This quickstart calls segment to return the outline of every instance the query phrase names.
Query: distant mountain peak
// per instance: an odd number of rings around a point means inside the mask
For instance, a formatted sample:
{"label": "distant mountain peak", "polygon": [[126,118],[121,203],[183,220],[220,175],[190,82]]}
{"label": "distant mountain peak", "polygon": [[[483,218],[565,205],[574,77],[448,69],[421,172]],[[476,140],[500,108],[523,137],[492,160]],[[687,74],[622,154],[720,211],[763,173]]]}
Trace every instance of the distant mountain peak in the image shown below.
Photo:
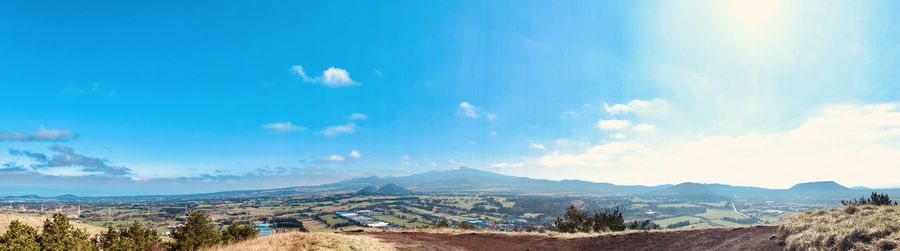
{"label": "distant mountain peak", "polygon": [[791,187],[790,190],[799,191],[821,191],[848,190],[850,189],[833,181],[817,181],[814,182],[799,183]]}
{"label": "distant mountain peak", "polygon": [[355,194],[366,195],[406,195],[414,193],[407,189],[393,183],[388,183],[380,186],[369,186],[360,190]]}

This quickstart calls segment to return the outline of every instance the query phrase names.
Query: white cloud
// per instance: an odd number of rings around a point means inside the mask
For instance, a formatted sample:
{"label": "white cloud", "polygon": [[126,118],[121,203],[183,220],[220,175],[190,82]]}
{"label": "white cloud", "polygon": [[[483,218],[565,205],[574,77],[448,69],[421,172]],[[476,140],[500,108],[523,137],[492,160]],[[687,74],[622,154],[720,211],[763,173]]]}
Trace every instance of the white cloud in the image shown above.
{"label": "white cloud", "polygon": [[276,122],[274,123],[273,123],[262,125],[262,128],[275,132],[279,132],[281,133],[288,132],[301,131],[306,130],[306,128],[301,126],[298,126],[291,123],[293,122]]}
{"label": "white cloud", "polygon": [[334,87],[341,86],[345,86],[354,85],[355,83],[350,77],[350,73],[343,69],[338,68],[334,67],[330,67],[324,71],[322,76],[320,80],[325,85]]}
{"label": "white cloud", "polygon": [[611,115],[630,114],[645,115],[649,115],[663,113],[668,111],[668,105],[666,101],[661,99],[656,99],[649,101],[635,99],[625,104],[616,104],[610,105],[606,103],[603,104],[606,112]]}
{"label": "white cloud", "polygon": [[553,151],[535,160],[538,165],[555,168],[570,168],[562,171],[552,173],[581,173],[581,178],[602,176],[604,181],[623,184],[657,184],[693,181],[786,188],[796,183],[821,180],[834,180],[848,186],[860,185],[878,187],[900,186],[894,175],[871,175],[872,173],[889,174],[896,173],[896,163],[900,163],[900,112],[897,104],[880,104],[876,105],[834,105],[823,108],[821,112],[793,128],[769,132],[751,132],[732,135],[721,134],[689,138],[677,137],[604,143],[592,146],[583,151],[566,153]]}
{"label": "white cloud", "polygon": [[479,115],[476,110],[478,108],[465,101],[459,104],[460,112],[465,116],[471,118],[477,118],[480,116]]}
{"label": "white cloud", "polygon": [[536,161],[539,165],[547,167],[585,167],[608,166],[620,163],[626,155],[642,149],[643,145],[631,142],[613,142],[594,146],[581,153],[571,154],[562,153],[558,151],[552,152],[541,157]]}
{"label": "white cloud", "polygon": [[329,127],[326,128],[318,132],[321,135],[329,137],[334,136],[336,136],[342,134],[347,134],[354,133],[356,130],[356,125],[352,123],[348,123],[346,124]]}
{"label": "white cloud", "polygon": [[490,112],[486,112],[485,115],[486,119],[491,122],[495,121],[497,117],[495,113]]}
{"label": "white cloud", "polygon": [[487,110],[481,107],[476,106],[466,101],[464,101],[459,104],[458,114],[465,117],[473,119],[477,119],[482,117],[489,122],[494,122],[498,117],[496,113]]}
{"label": "white cloud", "polygon": [[349,156],[354,159],[357,159],[362,158],[362,154],[358,151],[356,150],[352,150]]}
{"label": "white cloud", "polygon": [[627,136],[625,134],[621,133],[617,133],[610,135],[611,138],[618,139],[625,139]]}
{"label": "white cloud", "polygon": [[353,113],[347,118],[350,120],[365,120],[369,117],[365,114],[359,113]]}
{"label": "white cloud", "polygon": [[499,163],[494,164],[490,167],[497,168],[518,168],[523,167],[526,165],[522,162],[512,163],[503,162],[499,162]]}
{"label": "white cloud", "polygon": [[0,142],[7,141],[18,141],[22,142],[39,141],[66,141],[75,139],[78,135],[74,132],[68,129],[48,129],[43,126],[39,126],[36,130],[29,135],[16,132],[0,132]]}
{"label": "white cloud", "polygon": [[535,143],[530,143],[528,147],[529,147],[529,149],[535,150],[542,151],[546,150],[546,148],[543,144]]}
{"label": "white cloud", "polygon": [[654,125],[650,124],[638,124],[632,129],[637,132],[642,133],[654,132],[656,129],[656,127]]}
{"label": "white cloud", "polygon": [[300,77],[304,82],[321,84],[330,87],[343,87],[359,85],[359,83],[354,81],[350,76],[350,73],[346,70],[332,66],[323,71],[322,75],[314,78],[307,75],[301,65],[295,65],[291,67],[291,71]]}
{"label": "white cloud", "polygon": [[331,155],[326,157],[322,160],[333,162],[341,162],[345,161],[345,158],[343,156],[337,155]]}
{"label": "white cloud", "polygon": [[618,120],[612,119],[614,120],[602,120],[598,121],[597,126],[599,128],[603,130],[624,130],[628,129],[631,125],[631,122],[627,120]]}
{"label": "white cloud", "polygon": [[313,78],[310,78],[305,72],[302,66],[300,65],[295,65],[291,67],[291,71],[297,75],[301,77],[301,79],[305,82],[315,83],[317,81]]}

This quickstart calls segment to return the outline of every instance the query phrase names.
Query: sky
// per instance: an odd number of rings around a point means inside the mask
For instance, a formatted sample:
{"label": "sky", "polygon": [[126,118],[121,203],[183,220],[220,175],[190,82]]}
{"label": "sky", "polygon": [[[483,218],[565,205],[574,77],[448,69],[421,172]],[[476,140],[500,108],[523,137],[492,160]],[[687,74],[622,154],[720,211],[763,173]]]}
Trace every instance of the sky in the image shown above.
{"label": "sky", "polygon": [[900,45],[900,3],[885,1],[392,1],[163,1],[146,2],[100,1],[7,1],[0,3],[0,175],[0,195],[106,195],[177,194],[322,184],[362,176],[398,176],[465,166],[503,174],[556,180],[573,179],[631,185],[651,185],[695,182],[785,188],[800,182],[833,180],[847,186],[900,187]]}

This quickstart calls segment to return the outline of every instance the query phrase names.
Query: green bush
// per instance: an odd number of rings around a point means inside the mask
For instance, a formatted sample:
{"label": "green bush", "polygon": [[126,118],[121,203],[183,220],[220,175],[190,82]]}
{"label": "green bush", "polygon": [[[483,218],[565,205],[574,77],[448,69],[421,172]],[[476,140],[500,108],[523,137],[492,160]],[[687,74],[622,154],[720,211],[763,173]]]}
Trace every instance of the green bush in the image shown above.
{"label": "green bush", "polygon": [[235,222],[227,227],[222,233],[222,238],[223,242],[228,243],[233,243],[251,239],[257,237],[258,233],[258,230],[251,226]]}
{"label": "green bush", "polygon": [[35,251],[40,250],[40,246],[37,241],[38,235],[35,229],[17,220],[15,220],[10,223],[8,230],[2,235],[0,235],[0,251]]}
{"label": "green bush", "polygon": [[130,227],[118,229],[109,226],[107,231],[100,234],[95,238],[95,242],[98,247],[105,251],[121,251],[140,250],[149,251],[162,249],[162,242],[156,230],[143,226],[140,222],[134,221]]}
{"label": "green bush", "polygon": [[557,218],[552,227],[557,231],[567,233],[572,233],[581,232],[586,233],[594,231],[598,232],[613,231],[624,231],[626,227],[623,216],[617,207],[614,211],[607,210],[603,212],[594,214],[593,218],[585,212],[579,210],[573,205],[566,209],[566,211],[562,218]]}
{"label": "green bush", "polygon": [[571,206],[567,208],[565,213],[562,218],[557,218],[553,225],[555,230],[561,232],[567,233],[584,232],[590,232],[593,226],[593,222],[591,218],[584,212],[579,210],[572,204]]}
{"label": "green bush", "polygon": [[221,236],[205,213],[198,211],[189,211],[187,221],[183,224],[175,228],[172,233],[172,237],[176,242],[171,243],[170,248],[174,250],[198,250],[205,247],[213,246],[221,242]]}
{"label": "green bush", "polygon": [[81,251],[96,250],[98,249],[94,246],[85,230],[81,229],[75,229],[68,220],[66,215],[62,213],[54,213],[51,218],[44,221],[42,231],[37,240],[41,249],[45,251]]}

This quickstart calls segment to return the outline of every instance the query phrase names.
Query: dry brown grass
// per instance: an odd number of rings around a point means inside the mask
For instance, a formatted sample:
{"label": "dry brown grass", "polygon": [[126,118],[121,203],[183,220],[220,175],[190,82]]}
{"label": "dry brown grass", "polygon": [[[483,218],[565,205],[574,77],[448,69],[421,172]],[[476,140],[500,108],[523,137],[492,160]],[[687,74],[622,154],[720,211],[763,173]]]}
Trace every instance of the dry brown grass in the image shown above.
{"label": "dry brown grass", "polygon": [[893,250],[900,249],[900,206],[877,206],[867,205],[865,206],[849,206],[825,210],[821,210],[799,213],[784,220],[778,231],[778,236],[784,240],[786,249],[791,250]]}
{"label": "dry brown grass", "polygon": [[243,242],[216,247],[206,251],[236,251],[253,250],[266,251],[311,250],[371,250],[375,251],[386,250],[395,250],[391,245],[383,243],[373,237],[354,235],[347,235],[332,233],[308,233],[293,232],[289,233],[281,233],[257,238]]}
{"label": "dry brown grass", "polygon": [[[26,214],[10,214],[0,214],[0,233],[5,233],[9,225],[13,220],[17,220],[30,226],[34,228],[39,231],[43,225],[43,221],[50,216],[24,215]],[[104,228],[82,223],[70,219],[70,223],[76,228],[85,229],[90,235],[94,235],[106,230]]]}
{"label": "dry brown grass", "polygon": [[[679,232],[702,231],[707,229],[691,229],[687,228],[681,229],[636,230],[628,230],[616,232],[611,232],[571,233],[566,233],[551,231],[538,232],[538,231],[527,232],[523,231],[510,231],[488,230],[475,229],[469,230],[446,228],[409,229],[391,230],[387,230],[367,228],[352,228],[342,229],[351,232],[355,231],[374,232],[384,231],[393,232],[422,233],[428,233],[452,235],[475,234],[501,235],[510,236],[523,236],[546,237],[550,237],[562,239],[581,238],[587,238],[605,236],[627,235],[635,233],[648,232],[660,233],[667,232]],[[749,228],[753,226],[744,226],[740,227],[733,227],[729,228],[725,227],[717,229],[732,229]]]}

